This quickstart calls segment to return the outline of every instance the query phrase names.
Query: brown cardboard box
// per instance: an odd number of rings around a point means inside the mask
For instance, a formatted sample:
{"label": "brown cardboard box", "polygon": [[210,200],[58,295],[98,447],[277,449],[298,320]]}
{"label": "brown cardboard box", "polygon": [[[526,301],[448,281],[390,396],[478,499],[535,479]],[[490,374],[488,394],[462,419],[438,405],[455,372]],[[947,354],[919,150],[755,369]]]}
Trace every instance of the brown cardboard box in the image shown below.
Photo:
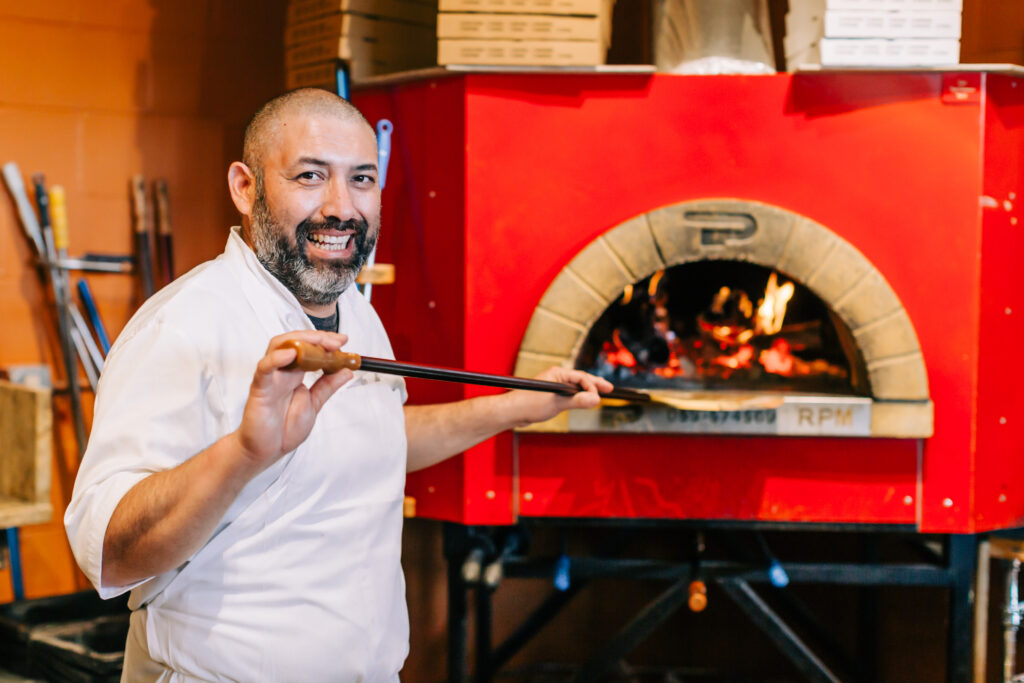
{"label": "brown cardboard box", "polygon": [[342,34],[334,33],[312,40],[288,46],[285,50],[285,66],[286,70],[313,63],[335,59],[354,60],[371,54],[374,59],[385,59],[390,63],[403,62],[414,68],[432,65],[436,49],[436,40],[433,29],[423,26],[353,15],[345,15],[352,17],[347,21],[342,21],[341,28],[347,31]]}
{"label": "brown cardboard box", "polygon": [[415,0],[291,0],[288,6],[286,20],[288,25],[300,24],[332,14],[343,12],[353,12],[386,18],[396,19],[434,27],[437,10],[436,2],[431,4]]}
{"label": "brown cardboard box", "polygon": [[438,10],[442,12],[518,12],[548,14],[566,14],[597,15],[610,10],[614,0],[439,0]]}
{"label": "brown cardboard box", "polygon": [[541,66],[591,66],[605,63],[606,49],[603,43],[596,41],[537,41],[441,39],[438,43],[438,64]]}
{"label": "brown cardboard box", "polygon": [[346,35],[375,37],[384,40],[401,41],[403,36],[423,34],[434,35],[434,29],[423,25],[401,22],[352,13],[337,13],[303,23],[290,25],[285,29],[285,48],[305,43],[333,38]]}
{"label": "brown cardboard box", "polygon": [[290,90],[302,87],[321,87],[335,91],[338,64],[336,60],[329,61],[311,64],[286,71],[286,89]]}
{"label": "brown cardboard box", "polygon": [[437,18],[437,38],[545,40],[571,40],[600,41],[607,46],[610,42],[610,22],[602,21],[603,17],[593,16],[564,16],[520,14],[465,13],[440,13]]}
{"label": "brown cardboard box", "polygon": [[290,89],[301,87],[324,87],[331,90],[336,90],[336,70],[339,58],[345,61],[349,78],[354,82],[373,76],[429,67],[436,64],[436,41],[432,39],[429,44],[411,50],[407,46],[386,41],[376,41],[370,38],[355,39],[344,36],[333,39],[334,52],[341,55],[316,62],[303,64],[286,68],[286,87]]}

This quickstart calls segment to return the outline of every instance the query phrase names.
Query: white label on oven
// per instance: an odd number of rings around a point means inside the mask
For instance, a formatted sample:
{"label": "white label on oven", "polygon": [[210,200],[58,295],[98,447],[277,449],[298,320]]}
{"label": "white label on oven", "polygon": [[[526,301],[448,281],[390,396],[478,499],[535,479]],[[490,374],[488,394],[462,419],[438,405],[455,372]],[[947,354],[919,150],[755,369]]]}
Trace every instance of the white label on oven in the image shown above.
{"label": "white label on oven", "polygon": [[746,409],[719,411],[678,410],[665,406],[648,406],[630,405],[569,412],[569,432],[630,432],[752,435],[871,436],[871,398],[790,395],[785,397],[783,404],[776,408]]}
{"label": "white label on oven", "polygon": [[778,414],[779,434],[800,435],[871,436],[871,400],[866,398],[839,397],[835,398],[816,396],[811,397],[796,396],[787,398],[785,403],[777,409]]}

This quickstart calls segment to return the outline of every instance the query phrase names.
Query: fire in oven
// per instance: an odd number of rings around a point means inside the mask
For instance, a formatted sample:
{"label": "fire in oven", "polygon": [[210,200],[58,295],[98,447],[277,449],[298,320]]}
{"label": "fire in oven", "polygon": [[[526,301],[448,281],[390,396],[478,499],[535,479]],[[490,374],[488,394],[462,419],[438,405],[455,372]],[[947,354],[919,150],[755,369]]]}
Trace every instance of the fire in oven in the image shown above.
{"label": "fire in oven", "polygon": [[554,280],[534,314],[520,350],[516,374],[530,373],[534,365],[555,362],[601,375],[619,387],[648,391],[655,400],[650,406],[607,402],[597,410],[577,411],[538,428],[547,431],[600,431],[928,437],[932,428],[932,411],[922,355],[909,317],[884,278],[857,249],[825,227],[777,207],[741,200],[704,200],[656,210],[615,227],[586,247]]}

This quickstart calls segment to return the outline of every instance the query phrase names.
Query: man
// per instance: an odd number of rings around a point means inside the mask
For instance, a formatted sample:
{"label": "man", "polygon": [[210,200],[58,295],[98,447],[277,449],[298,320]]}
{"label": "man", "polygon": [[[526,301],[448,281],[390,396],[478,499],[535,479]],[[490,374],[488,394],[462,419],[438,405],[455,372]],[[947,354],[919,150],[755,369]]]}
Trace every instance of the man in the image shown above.
{"label": "man", "polygon": [[437,406],[405,406],[405,387],[400,378],[344,371],[328,376],[285,369],[296,353],[276,347],[291,338],[370,356],[393,357],[380,320],[351,284],[374,246],[381,219],[374,132],[354,107],[327,91],[306,89],[285,94],[262,107],[246,130],[242,162],[232,163],[228,175],[230,194],[243,219],[241,229],[232,229],[224,254],[185,275],[150,299],[130,321],[112,348],[98,389],[93,429],[64,522],[77,560],[103,598],[130,591],[131,625],[126,649],[124,681],[395,681],[408,650],[408,627],[400,560],[404,473],[436,463],[510,427],[546,419],[567,408],[594,406],[608,383],[580,372],[552,368],[541,377],[580,384],[582,392],[570,397],[519,391]]}

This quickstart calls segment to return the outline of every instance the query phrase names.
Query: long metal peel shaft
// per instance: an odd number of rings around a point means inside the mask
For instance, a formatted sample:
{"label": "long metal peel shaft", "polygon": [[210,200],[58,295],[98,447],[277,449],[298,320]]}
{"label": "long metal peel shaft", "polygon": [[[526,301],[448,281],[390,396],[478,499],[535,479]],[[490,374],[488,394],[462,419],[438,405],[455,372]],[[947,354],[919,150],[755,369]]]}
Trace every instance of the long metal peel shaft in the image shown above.
{"label": "long metal peel shaft", "polygon": [[[339,351],[329,352],[317,345],[297,340],[287,340],[277,348],[293,348],[297,357],[285,369],[301,369],[307,371],[323,370],[327,374],[345,369],[370,371],[401,376],[512,389],[522,389],[571,396],[583,390],[574,384],[479,373],[456,369],[375,358]],[[602,393],[602,397],[638,402],[651,402],[650,394],[623,389]]]}

